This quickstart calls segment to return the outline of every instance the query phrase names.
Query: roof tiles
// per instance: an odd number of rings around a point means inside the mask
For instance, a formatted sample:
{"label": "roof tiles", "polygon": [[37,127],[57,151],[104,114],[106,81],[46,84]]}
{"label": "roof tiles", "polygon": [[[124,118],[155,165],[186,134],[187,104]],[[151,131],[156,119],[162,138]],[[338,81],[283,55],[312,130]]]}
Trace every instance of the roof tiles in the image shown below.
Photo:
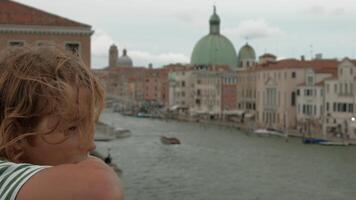
{"label": "roof tiles", "polygon": [[13,25],[29,25],[52,26],[57,26],[80,27],[84,27],[89,28],[92,26],[85,24],[81,23],[43,11],[39,9],[28,6],[14,1],[4,0],[0,0],[0,24]]}

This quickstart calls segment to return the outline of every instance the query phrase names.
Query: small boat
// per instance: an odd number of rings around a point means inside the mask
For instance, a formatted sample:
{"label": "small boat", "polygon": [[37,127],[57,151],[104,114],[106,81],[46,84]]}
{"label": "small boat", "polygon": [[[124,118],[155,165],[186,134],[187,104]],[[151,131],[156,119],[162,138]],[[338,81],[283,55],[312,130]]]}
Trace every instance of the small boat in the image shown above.
{"label": "small boat", "polygon": [[160,138],[162,143],[165,144],[181,144],[180,140],[174,137],[171,137],[161,136],[161,138]]}
{"label": "small boat", "polygon": [[255,129],[253,132],[253,134],[255,134],[259,136],[271,136],[286,137],[286,133],[285,135],[282,131],[274,129],[268,128],[266,129]]}
{"label": "small boat", "polygon": [[303,138],[303,143],[308,144],[320,144],[322,142],[327,142],[329,141],[324,139],[318,138],[306,137],[308,138]]}
{"label": "small boat", "polygon": [[322,142],[319,142],[320,145],[333,146],[348,146],[349,144],[348,142],[342,141],[326,141]]}
{"label": "small boat", "polygon": [[131,136],[132,133],[131,132],[129,129],[118,128],[114,128],[114,131],[113,129],[112,135],[116,138],[123,138]]}
{"label": "small boat", "polygon": [[96,133],[94,136],[94,141],[105,142],[107,142],[115,139],[115,138],[110,136]]}

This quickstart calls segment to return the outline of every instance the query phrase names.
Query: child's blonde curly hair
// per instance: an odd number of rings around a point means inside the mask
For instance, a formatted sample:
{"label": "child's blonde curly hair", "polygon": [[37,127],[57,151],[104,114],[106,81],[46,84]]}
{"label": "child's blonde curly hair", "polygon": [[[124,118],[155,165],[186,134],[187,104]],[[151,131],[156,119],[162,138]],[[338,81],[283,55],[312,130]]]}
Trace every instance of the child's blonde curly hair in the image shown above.
{"label": "child's blonde curly hair", "polygon": [[[74,120],[86,120],[86,124],[91,131],[87,134],[80,134],[92,139],[94,130],[95,124],[103,108],[104,102],[104,92],[99,82],[81,59],[57,47],[53,46],[49,47],[29,47],[11,48],[2,52],[0,58],[0,156],[11,161],[20,162],[17,153],[13,151],[13,145],[23,140],[27,140],[31,145],[31,141],[34,136],[44,136],[51,133],[56,130],[64,130],[65,124]],[[79,113],[78,104],[73,103],[70,99],[69,91],[79,91],[79,87],[89,91],[90,97],[89,101],[90,107],[88,116],[83,116]],[[50,132],[41,133],[36,130],[39,123],[44,117],[55,115],[58,119],[56,124]],[[63,142],[65,138],[60,141],[55,141],[57,143]],[[47,141],[50,143],[54,141]]]}

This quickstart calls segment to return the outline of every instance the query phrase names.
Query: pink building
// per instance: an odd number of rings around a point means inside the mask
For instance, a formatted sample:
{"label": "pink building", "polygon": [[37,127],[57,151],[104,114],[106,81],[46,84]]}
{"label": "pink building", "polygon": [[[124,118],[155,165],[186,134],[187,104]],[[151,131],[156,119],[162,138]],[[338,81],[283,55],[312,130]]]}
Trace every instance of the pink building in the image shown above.
{"label": "pink building", "polygon": [[287,59],[258,66],[256,72],[256,87],[257,91],[256,98],[256,111],[257,109],[256,122],[258,127],[267,127],[281,129],[287,128],[292,129],[297,129],[297,105],[296,103],[297,87],[305,82],[307,69],[317,69],[334,67],[338,64],[336,60],[316,60],[308,61],[292,59]]}

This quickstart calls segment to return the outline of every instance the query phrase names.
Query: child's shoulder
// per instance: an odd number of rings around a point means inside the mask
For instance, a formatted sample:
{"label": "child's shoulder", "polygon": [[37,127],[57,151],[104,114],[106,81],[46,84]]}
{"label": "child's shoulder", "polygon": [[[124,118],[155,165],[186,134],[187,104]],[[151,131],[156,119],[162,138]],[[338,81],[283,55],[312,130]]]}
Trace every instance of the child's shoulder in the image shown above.
{"label": "child's shoulder", "polygon": [[41,166],[24,163],[15,163],[7,161],[2,159],[1,161],[0,159],[0,200],[6,199],[14,200],[21,187],[25,184],[25,182],[29,179],[35,174],[43,169],[44,169],[48,166]]}
{"label": "child's shoulder", "polygon": [[69,164],[61,165],[45,169],[38,173],[25,184],[18,195],[17,200],[21,200],[34,199],[50,199],[54,200],[58,199],[71,199],[74,195],[78,199],[84,199],[88,200],[93,199],[122,199],[122,189],[115,173],[102,162],[100,161],[89,159],[78,164]]}

